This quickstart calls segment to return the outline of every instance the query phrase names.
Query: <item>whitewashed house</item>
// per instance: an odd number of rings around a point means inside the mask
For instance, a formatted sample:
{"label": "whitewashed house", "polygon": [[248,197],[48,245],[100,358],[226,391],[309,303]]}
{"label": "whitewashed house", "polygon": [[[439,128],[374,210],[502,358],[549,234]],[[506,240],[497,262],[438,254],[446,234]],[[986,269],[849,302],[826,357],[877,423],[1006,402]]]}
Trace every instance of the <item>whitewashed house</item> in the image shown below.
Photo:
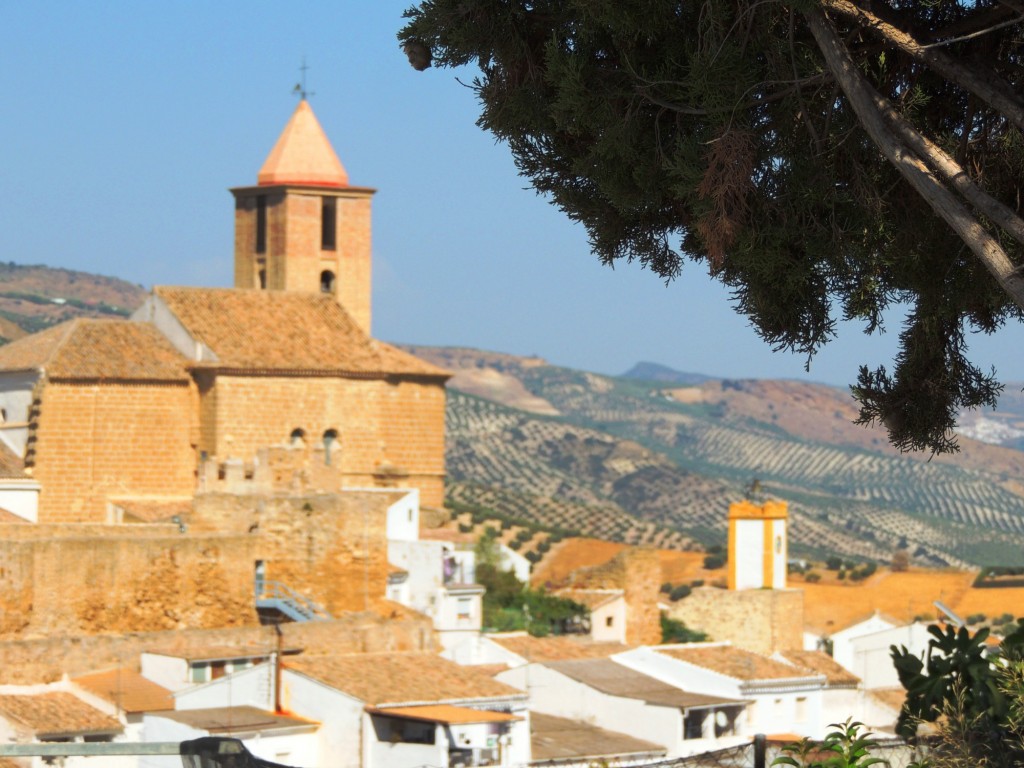
{"label": "whitewashed house", "polygon": [[619,768],[629,768],[661,761],[666,758],[667,750],[663,747],[627,734],[602,728],[587,722],[530,711],[532,756],[530,765],[536,768],[593,768],[597,766],[615,765]]}
{"label": "whitewashed house", "polygon": [[121,667],[78,676],[69,681],[69,691],[90,705],[121,722],[124,727],[123,737],[125,741],[143,741],[143,720],[144,714],[174,710],[174,700],[170,690],[144,677],[133,669]]}
{"label": "whitewashed house", "polygon": [[607,659],[584,659],[529,664],[498,673],[497,678],[529,693],[531,709],[541,713],[589,723],[605,729],[627,733],[631,736],[661,746],[669,758],[691,755],[737,744],[746,740],[739,727],[745,702],[739,699],[691,692]]}
{"label": "whitewashed house", "polygon": [[[415,768],[426,765],[444,768],[459,766],[524,767],[530,760],[529,718],[524,694],[481,673],[427,653],[382,653],[286,658],[278,671],[269,664],[249,668],[176,693],[177,723],[189,725],[183,711],[215,712],[219,708],[251,707],[263,713],[283,713],[317,725],[315,732],[306,734],[306,743],[315,745],[315,757],[283,760],[260,753],[262,740],[246,746],[261,757],[308,768]],[[158,731],[149,731],[147,718],[147,741]]]}
{"label": "whitewashed house", "polygon": [[502,665],[512,668],[535,662],[556,661],[589,658],[607,658],[632,647],[618,642],[595,642],[589,635],[573,635],[534,637],[523,631],[486,633],[445,651],[442,655],[462,665]]}
{"label": "whitewashed house", "polygon": [[[64,684],[53,686],[0,686],[0,743],[25,744],[44,742],[106,742],[123,739],[124,727],[120,721],[87,703],[67,690],[60,690]],[[114,768],[135,768],[135,757],[114,757],[107,762]],[[89,768],[87,757],[68,757],[61,764],[67,768]],[[31,757],[30,762],[31,768],[49,768],[43,757]]]}
{"label": "whitewashed house", "polygon": [[827,641],[831,641],[831,655],[837,663],[863,680],[863,676],[857,673],[852,642],[859,637],[899,626],[903,623],[875,611],[871,615],[858,619],[827,637],[822,637],[819,641],[822,645]]}
{"label": "whitewashed house", "polygon": [[824,704],[825,675],[723,643],[694,643],[639,648],[614,656],[616,661],[672,685],[702,694],[746,701],[743,724],[737,724],[737,731],[746,735],[783,733],[818,738],[824,737],[830,722],[825,715]]}
{"label": "whitewashed house", "polygon": [[589,608],[590,630],[590,638],[597,642],[613,642],[626,643],[627,606],[623,589],[564,589],[558,591],[557,595],[574,601]]}

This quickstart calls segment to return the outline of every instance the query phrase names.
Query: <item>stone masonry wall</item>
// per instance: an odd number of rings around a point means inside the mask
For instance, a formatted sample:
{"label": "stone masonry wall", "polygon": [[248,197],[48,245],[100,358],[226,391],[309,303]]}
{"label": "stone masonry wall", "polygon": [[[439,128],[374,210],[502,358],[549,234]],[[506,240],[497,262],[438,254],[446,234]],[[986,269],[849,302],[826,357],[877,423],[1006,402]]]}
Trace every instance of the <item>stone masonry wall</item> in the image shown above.
{"label": "stone masonry wall", "polygon": [[[265,646],[269,652],[277,647],[277,638],[273,627],[252,626],[223,629],[197,629],[162,632],[76,636],[60,634],[39,638],[0,641],[0,684],[31,684],[58,680],[64,673],[73,676],[116,666],[138,669],[140,653],[146,650],[176,651],[186,654],[193,649]],[[351,614],[336,620],[286,624],[281,625],[283,648],[301,648],[305,654],[318,654],[370,652],[436,651],[440,649],[428,617],[395,606],[394,610],[386,614],[363,613]]]}
{"label": "stone masonry wall", "polygon": [[198,627],[226,627],[256,624],[252,581],[253,543],[249,537],[236,535],[181,535],[175,526],[147,526],[0,525],[0,637],[105,633]]}
{"label": "stone masonry wall", "polygon": [[707,587],[695,588],[689,596],[673,604],[669,615],[684,622],[688,628],[706,632],[713,641],[729,641],[738,647],[760,653],[768,654],[781,650],[796,650],[802,648],[803,614],[803,591],[794,589],[782,590],[759,589],[734,591]]}
{"label": "stone masonry wall", "polygon": [[[324,432],[335,429],[339,436],[331,451],[331,463],[337,463],[341,471],[339,482],[344,487],[374,487],[380,467],[390,465],[404,471],[403,484],[420,489],[423,506],[443,505],[445,392],[443,386],[435,382],[367,380],[332,377],[248,377],[219,375],[212,387],[203,386],[204,415],[216,412],[215,424],[203,426],[201,449],[211,457],[250,459],[263,447],[287,443],[294,429],[304,430],[307,446],[322,445]],[[205,408],[215,397],[216,407]]]}
{"label": "stone masonry wall", "polygon": [[219,531],[251,536],[254,544],[247,564],[246,579],[251,588],[256,559],[264,561],[266,580],[280,582],[323,606],[334,616],[347,611],[362,611],[378,606],[384,599],[388,572],[386,531],[387,509],[394,500],[391,494],[353,491],[340,494],[242,496],[234,494],[206,493],[196,496],[194,511],[187,521],[190,531]]}
{"label": "stone masonry wall", "polygon": [[34,476],[42,486],[39,502],[39,522],[107,522],[107,497],[131,495],[188,496],[195,488],[197,426],[194,388],[190,385],[128,385],[48,382],[41,390],[34,433]]}

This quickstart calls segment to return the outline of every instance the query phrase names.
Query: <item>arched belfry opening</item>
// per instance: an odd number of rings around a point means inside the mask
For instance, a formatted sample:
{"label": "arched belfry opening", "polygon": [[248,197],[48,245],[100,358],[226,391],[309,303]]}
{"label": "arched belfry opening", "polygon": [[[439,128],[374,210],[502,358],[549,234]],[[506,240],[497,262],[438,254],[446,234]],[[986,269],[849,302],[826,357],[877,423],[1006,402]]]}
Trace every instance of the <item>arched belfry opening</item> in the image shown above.
{"label": "arched belfry opening", "polygon": [[330,270],[325,270],[321,272],[320,279],[320,292],[327,294],[334,294],[336,287],[336,276],[334,272]]}
{"label": "arched belfry opening", "polygon": [[334,296],[363,331],[370,333],[372,304],[371,201],[375,189],[350,185],[346,171],[307,101],[302,99],[258,172],[255,184],[231,189],[235,199],[235,287],[275,291],[318,292]]}
{"label": "arched belfry opening", "polygon": [[332,428],[325,431],[323,435],[324,460],[326,465],[332,465],[332,455],[340,450],[340,444],[338,431]]}

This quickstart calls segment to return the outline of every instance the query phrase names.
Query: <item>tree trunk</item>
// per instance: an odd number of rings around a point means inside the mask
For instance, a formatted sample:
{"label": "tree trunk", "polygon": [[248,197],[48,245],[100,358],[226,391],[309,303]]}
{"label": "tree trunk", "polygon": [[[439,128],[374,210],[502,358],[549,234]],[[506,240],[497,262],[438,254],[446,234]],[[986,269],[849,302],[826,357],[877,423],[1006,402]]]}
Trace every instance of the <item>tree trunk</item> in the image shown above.
{"label": "tree trunk", "polygon": [[887,124],[879,105],[888,103],[863,77],[842,41],[820,8],[814,8],[803,13],[829,68],[846,95],[855,113],[875,144],[906,180],[953,229],[993,276],[1018,307],[1024,310],[1024,270],[1015,267],[999,244],[952,192],[947,189],[922,159],[904,144]]}

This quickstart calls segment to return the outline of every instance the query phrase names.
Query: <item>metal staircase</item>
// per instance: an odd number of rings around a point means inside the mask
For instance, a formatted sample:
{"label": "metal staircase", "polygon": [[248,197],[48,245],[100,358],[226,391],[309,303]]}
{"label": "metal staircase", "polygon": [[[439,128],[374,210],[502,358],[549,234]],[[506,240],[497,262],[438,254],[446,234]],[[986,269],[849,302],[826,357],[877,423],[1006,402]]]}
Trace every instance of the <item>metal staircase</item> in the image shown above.
{"label": "metal staircase", "polygon": [[256,606],[261,619],[272,617],[275,613],[291,621],[300,622],[322,620],[328,620],[333,617],[320,605],[281,582],[256,579]]}

